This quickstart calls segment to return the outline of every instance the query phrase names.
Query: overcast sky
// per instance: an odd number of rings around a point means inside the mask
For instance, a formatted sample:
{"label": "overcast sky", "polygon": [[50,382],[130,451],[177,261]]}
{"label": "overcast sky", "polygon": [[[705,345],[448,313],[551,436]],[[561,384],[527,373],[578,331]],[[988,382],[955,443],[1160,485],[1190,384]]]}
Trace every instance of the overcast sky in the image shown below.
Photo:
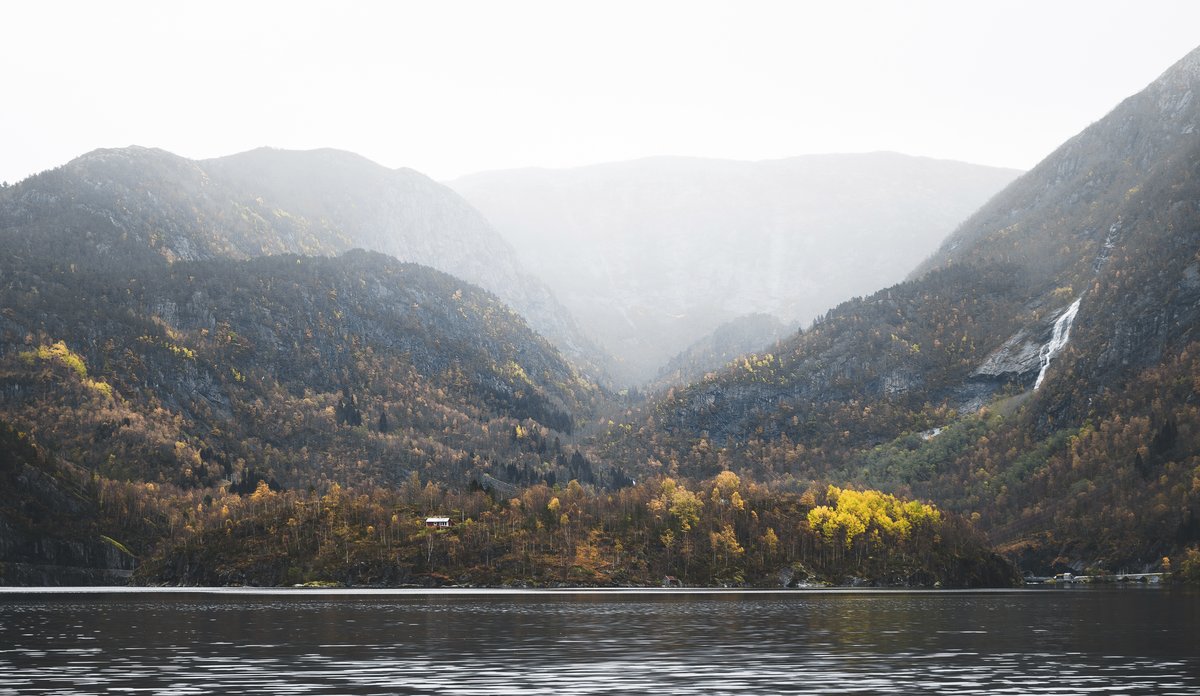
{"label": "overcast sky", "polygon": [[264,145],[302,149],[331,146],[357,152],[390,167],[409,166],[441,180],[481,170],[528,166],[560,167],[664,154],[763,160],[812,153],[886,150],[1026,169],[1200,44],[1200,2],[1164,0],[1121,1],[763,2],[480,1],[360,2],[43,2],[7,3],[0,13],[0,180],[14,182],[99,147],[156,146],[192,158],[220,156]]}

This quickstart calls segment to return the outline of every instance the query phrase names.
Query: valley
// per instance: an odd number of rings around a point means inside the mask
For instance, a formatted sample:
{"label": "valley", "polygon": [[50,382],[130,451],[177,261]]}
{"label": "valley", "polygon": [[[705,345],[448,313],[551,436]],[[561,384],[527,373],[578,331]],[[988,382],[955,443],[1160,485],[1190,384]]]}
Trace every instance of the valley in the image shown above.
{"label": "valley", "polygon": [[[1024,173],[885,154],[741,163],[667,158],[573,170],[487,173],[442,185],[412,170],[390,170],[348,152],[263,150],[199,161],[144,147],[96,151],[0,190],[0,564],[0,584],[121,583],[200,585],[497,586],[792,586],[812,584],[966,587],[1016,585],[1020,574],[1200,573],[1200,310],[1200,49]],[[455,524],[433,529],[424,520],[445,515]]]}
{"label": "valley", "polygon": [[[1018,176],[1018,171],[881,152],[865,154],[820,155],[754,162],[662,157],[563,170],[521,170],[485,172],[447,182],[486,217],[579,320],[580,325],[614,357],[613,377],[619,386],[639,385],[656,378],[680,352],[720,331],[729,341],[735,328],[743,329],[744,354],[791,333],[840,301],[896,283],[929,255],[957,224]],[[770,315],[783,326],[771,335],[755,329],[753,315]],[[692,378],[722,367],[733,355],[698,364]]]}

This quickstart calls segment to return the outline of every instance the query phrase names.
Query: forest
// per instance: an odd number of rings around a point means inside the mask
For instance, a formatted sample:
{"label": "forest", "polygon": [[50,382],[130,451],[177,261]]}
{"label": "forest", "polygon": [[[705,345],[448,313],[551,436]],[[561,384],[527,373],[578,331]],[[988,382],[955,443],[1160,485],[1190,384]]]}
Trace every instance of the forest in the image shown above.
{"label": "forest", "polygon": [[[837,492],[815,478],[802,486],[759,480],[750,472],[689,470],[603,456],[589,444],[621,398],[587,381],[491,296],[451,277],[375,254],[357,252],[330,259],[286,255],[241,261],[181,262],[118,274],[29,259],[10,259],[0,355],[0,385],[13,459],[5,466],[15,492],[2,509],[14,543],[6,551],[6,582],[27,576],[47,542],[93,544],[78,564],[132,570],[129,580],[149,584],[469,584],[704,585],[779,585],[809,583],[969,586],[1013,583],[1014,571],[964,519],[869,491],[871,504],[852,505],[859,491]],[[446,514],[457,522],[450,530],[429,530],[423,519]]]}
{"label": "forest", "polygon": [[[729,471],[694,483],[662,475],[611,491],[572,480],[565,485],[533,484],[507,495],[474,481],[466,487],[451,487],[413,475],[397,487],[330,485],[327,490],[277,490],[261,479],[252,492],[111,480],[51,458],[27,434],[0,423],[6,452],[0,473],[16,491],[38,482],[39,490],[16,509],[3,510],[15,537],[36,533],[56,540],[94,539],[128,557],[133,582],[158,585],[531,586],[784,586],[842,584],[932,587],[1006,586],[1019,582],[1013,566],[994,552],[967,520],[924,504],[876,492],[814,486],[801,493],[788,493],[748,481]],[[453,521],[449,528],[427,527],[426,518],[445,515]],[[60,498],[71,498],[71,512],[62,509]]]}

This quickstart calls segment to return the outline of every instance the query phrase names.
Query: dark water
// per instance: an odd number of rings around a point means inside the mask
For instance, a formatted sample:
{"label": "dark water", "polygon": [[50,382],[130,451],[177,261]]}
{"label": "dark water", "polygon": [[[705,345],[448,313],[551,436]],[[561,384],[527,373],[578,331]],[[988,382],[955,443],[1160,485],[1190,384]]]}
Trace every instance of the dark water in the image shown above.
{"label": "dark water", "polygon": [[273,592],[29,594],[0,592],[0,694],[393,694],[933,693],[956,694],[1200,694],[1200,595],[1172,590],[1076,588],[995,592],[755,592],[532,593]]}

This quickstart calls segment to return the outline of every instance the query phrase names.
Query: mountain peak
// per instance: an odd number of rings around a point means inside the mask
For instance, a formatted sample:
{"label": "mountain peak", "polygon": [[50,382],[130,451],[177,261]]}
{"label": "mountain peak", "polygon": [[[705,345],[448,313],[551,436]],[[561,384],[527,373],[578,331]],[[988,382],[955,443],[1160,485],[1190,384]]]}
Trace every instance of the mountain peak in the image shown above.
{"label": "mountain peak", "polygon": [[237,163],[243,166],[272,167],[284,167],[307,166],[327,168],[331,167],[341,171],[356,170],[379,172],[391,170],[364,156],[349,151],[333,148],[321,148],[304,150],[288,149],[264,146],[239,153],[205,160],[204,163]]}
{"label": "mountain peak", "polygon": [[1183,135],[1187,135],[1196,132],[1200,113],[1200,105],[1197,101],[1195,92],[1200,86],[1200,48],[1199,46],[1165,72],[1149,86],[1144,94],[1154,100],[1164,127]]}
{"label": "mountain peak", "polygon": [[1200,46],[1198,46],[1165,71],[1151,86],[1159,85],[1170,88],[1185,86],[1190,89],[1200,81]]}
{"label": "mountain peak", "polygon": [[[1118,221],[1119,196],[1102,195],[1108,191],[1132,192],[1152,168],[1188,150],[1200,135],[1200,101],[1194,97],[1200,81],[1200,47],[1176,63],[1142,91],[1123,100],[1112,111],[1071,138],[970,217],[943,243],[938,253],[919,266],[909,277],[915,279],[928,271],[954,263],[1002,258],[1025,264],[1039,265],[1051,276],[1063,270],[1055,260],[1071,260],[1076,266],[1075,281],[1083,282],[1095,260],[1085,255],[1057,253],[1064,244],[1078,247],[1081,241],[1068,238],[1079,235],[1096,254],[1103,247],[1107,230]],[[1057,223],[1069,219],[1078,229]],[[1093,202],[1085,212],[1081,206],[1087,201]]]}
{"label": "mountain peak", "polygon": [[492,291],[524,315],[543,334],[587,365],[601,366],[607,359],[592,347],[551,293],[523,268],[509,245],[460,194],[412,169],[390,169],[354,153],[336,149],[288,150],[266,147],[198,162],[156,148],[132,147],[95,150],[20,184],[9,194],[18,205],[0,209],[0,230],[7,221],[35,218],[60,244],[96,264],[120,268],[132,257],[169,263],[181,260],[240,259],[283,253],[334,255],[353,248],[370,249],[442,270]]}
{"label": "mountain peak", "polygon": [[120,158],[127,159],[149,156],[167,157],[179,159],[183,158],[160,148],[132,144],[127,146],[114,148],[96,148],[75,158],[68,163],[102,159]]}
{"label": "mountain peak", "polygon": [[70,169],[90,169],[99,167],[107,169],[111,167],[142,167],[146,166],[161,167],[183,167],[195,169],[197,163],[160,148],[130,145],[117,148],[96,148],[71,160],[63,166]]}

